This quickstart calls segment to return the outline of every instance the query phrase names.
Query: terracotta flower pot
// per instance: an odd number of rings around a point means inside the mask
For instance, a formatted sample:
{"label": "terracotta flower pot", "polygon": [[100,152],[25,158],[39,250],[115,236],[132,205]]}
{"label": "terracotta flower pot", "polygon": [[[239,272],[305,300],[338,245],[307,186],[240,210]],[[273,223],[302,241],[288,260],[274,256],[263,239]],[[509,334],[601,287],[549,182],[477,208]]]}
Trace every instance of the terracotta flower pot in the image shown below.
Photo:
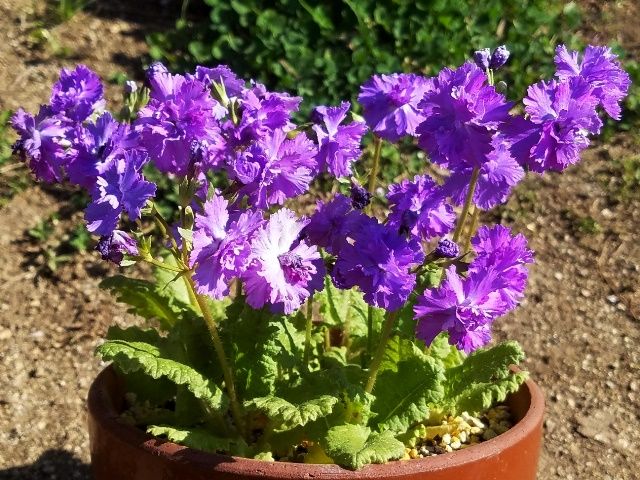
{"label": "terracotta flower pot", "polygon": [[488,441],[451,453],[420,459],[392,462],[381,465],[369,465],[358,471],[350,471],[335,465],[317,465],[264,461],[207,453],[157,439],[136,428],[119,423],[118,418],[124,406],[124,390],[113,368],[109,367],[100,373],[90,388],[88,402],[92,466],[95,480],[184,480],[297,479],[320,478],[324,480],[375,479],[391,478],[409,480],[535,480],[541,442],[544,399],[540,390],[531,379],[507,401],[518,422],[510,430]]}

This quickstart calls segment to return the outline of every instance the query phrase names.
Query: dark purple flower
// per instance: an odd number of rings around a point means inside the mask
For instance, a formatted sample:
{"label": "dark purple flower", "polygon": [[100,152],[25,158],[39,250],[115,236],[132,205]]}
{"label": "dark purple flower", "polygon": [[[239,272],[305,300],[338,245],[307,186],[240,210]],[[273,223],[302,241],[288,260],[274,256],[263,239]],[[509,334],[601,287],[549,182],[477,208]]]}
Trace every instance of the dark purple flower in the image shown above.
{"label": "dark purple flower", "polygon": [[92,195],[92,201],[88,206],[85,213],[85,217],[87,221],[87,229],[91,232],[103,236],[109,235],[116,229],[121,213],[125,210],[131,220],[140,218],[140,212],[146,201],[155,195],[156,185],[143,179],[140,171],[147,158],[145,153],[135,150],[126,152],[123,157],[114,161],[105,172],[98,176]]}
{"label": "dark purple flower", "polygon": [[227,65],[218,65],[217,67],[211,68],[201,66],[197,66],[195,72],[195,77],[207,86],[211,86],[213,82],[224,85],[226,94],[229,98],[240,96],[245,87],[245,82],[237,77],[237,76]]}
{"label": "dark purple flower", "polygon": [[285,200],[301,194],[308,190],[310,183],[317,172],[317,166],[315,158],[316,152],[314,143],[303,133],[298,134],[292,139],[287,139],[287,133],[282,130],[276,130],[272,134],[253,144],[244,151],[238,153],[235,158],[230,161],[229,175],[243,185],[239,191],[240,197],[247,196],[251,205],[263,209],[276,204],[282,205]]}
{"label": "dark purple flower", "polygon": [[473,59],[477,66],[483,70],[487,70],[489,68],[489,64],[491,56],[491,52],[489,48],[486,48],[475,51],[473,55]]}
{"label": "dark purple flower", "polygon": [[529,87],[527,96],[523,101],[528,118],[516,117],[505,127],[504,131],[511,145],[511,152],[520,164],[540,174],[547,170],[561,171],[570,165],[579,162],[579,153],[589,145],[588,133],[599,133],[602,123],[596,111],[599,100],[593,96],[591,87],[580,77],[574,77],[562,82],[552,81],[547,84],[543,81]]}
{"label": "dark purple flower", "polygon": [[621,110],[620,103],[627,94],[631,83],[629,74],[622,69],[616,55],[612,53],[609,47],[587,46],[581,61],[578,51],[569,52],[565,45],[559,45],[556,49],[555,61],[557,70],[556,75],[561,81],[578,76],[582,77],[592,88],[592,95],[597,98],[609,116],[620,121]]}
{"label": "dark purple flower", "polygon": [[324,126],[314,124],[313,129],[316,133],[319,146],[318,156],[317,158],[320,170],[326,167],[331,174],[337,177],[344,177],[352,174],[352,164],[359,159],[361,155],[360,142],[366,131],[366,125],[361,122],[353,122],[347,125],[339,125],[345,118],[350,106],[350,102],[342,102],[340,107],[332,107],[320,106],[315,108],[314,113],[316,123],[323,123]]}
{"label": "dark purple flower", "polygon": [[341,288],[346,289],[358,286],[364,294],[365,301],[371,305],[391,311],[396,310],[404,305],[415,285],[416,277],[410,270],[424,260],[424,255],[419,242],[415,239],[408,240],[398,234],[396,230],[380,224],[373,218],[365,217],[360,220],[358,227],[351,235],[350,241],[343,244],[339,252],[332,274],[335,284]]}
{"label": "dark purple flower", "polygon": [[419,146],[428,152],[431,160],[441,166],[454,169],[466,166],[480,166],[492,149],[492,137],[499,127],[510,119],[508,112],[512,106],[503,95],[496,92],[495,88],[486,83],[487,78],[485,73],[473,63],[468,62],[455,70],[444,68],[434,81],[434,88],[425,95],[419,106],[425,119],[415,131],[419,136]]}
{"label": "dark purple flower", "polygon": [[112,162],[117,158],[122,158],[125,152],[137,148],[137,141],[127,124],[121,124],[115,120],[109,112],[105,112],[93,122],[83,126],[77,126],[74,146],[76,153],[70,160],[67,170],[70,181],[91,191],[96,181],[97,176],[105,172]]}
{"label": "dark purple flower", "polygon": [[119,230],[115,230],[109,235],[101,236],[95,249],[101,254],[102,259],[115,263],[116,265],[120,265],[124,257],[124,253],[131,255],[138,255],[138,249],[136,241],[126,232]]}
{"label": "dark purple flower", "polygon": [[193,249],[190,255],[190,267],[197,266],[193,277],[199,293],[209,295],[217,299],[221,299],[229,294],[229,284],[233,278],[241,277],[249,264],[249,258],[251,250],[250,244],[253,233],[263,222],[262,216],[259,212],[230,210],[226,199],[216,194],[204,204],[204,212],[196,216],[196,228],[193,235]]}
{"label": "dark purple flower", "polygon": [[42,106],[35,117],[21,109],[17,110],[11,119],[12,126],[19,136],[13,147],[15,152],[25,160],[38,180],[49,182],[63,182],[66,167],[70,157],[74,152],[70,151],[71,143],[68,138],[71,130],[66,119],[58,115],[54,115],[48,107]]}
{"label": "dark purple flower", "polygon": [[393,184],[389,186],[387,197],[391,211],[388,217],[388,225],[411,233],[426,240],[449,233],[455,226],[456,215],[451,206],[446,203],[446,197],[441,187],[436,184],[428,175],[416,175],[412,181],[404,180],[399,184]]}
{"label": "dark purple flower", "polygon": [[[473,197],[473,204],[484,210],[488,210],[506,201],[513,187],[524,178],[525,172],[518,162],[512,157],[507,144],[498,137],[494,142],[495,148],[488,155],[486,161],[482,164]],[[467,195],[473,169],[468,167],[453,170],[443,186],[444,193],[451,197],[454,204],[459,205],[463,204]]]}
{"label": "dark purple flower", "polygon": [[519,301],[523,297],[527,282],[528,274],[527,264],[533,263],[533,253],[528,247],[526,238],[523,234],[512,235],[510,228],[500,225],[495,225],[491,227],[481,226],[472,240],[472,244],[478,256],[469,264],[469,271],[471,275],[483,275],[490,271],[496,273],[496,280],[493,287],[500,295],[508,310],[516,307]]}
{"label": "dark purple flower", "polygon": [[194,140],[204,140],[214,149],[223,147],[218,124],[215,117],[214,108],[219,105],[211,96],[207,87],[197,79],[167,73],[159,68],[150,71],[149,81],[151,86],[149,103],[141,109],[134,127],[140,136],[140,143],[146,149],[160,171],[185,176],[190,161],[191,145]]}
{"label": "dark purple flower", "polygon": [[291,210],[284,208],[271,215],[267,223],[257,231],[251,243],[251,262],[243,277],[248,304],[254,308],[261,308],[268,303],[273,311],[289,314],[298,309],[313,293],[323,288],[325,272],[324,264],[316,247],[308,245],[305,240],[300,240],[300,234],[308,220],[299,220]]}
{"label": "dark purple flower", "polygon": [[457,258],[460,254],[460,249],[458,245],[453,241],[449,239],[444,238],[439,241],[437,246],[434,251],[434,255],[441,258]]}
{"label": "dark purple flower", "polygon": [[324,248],[330,253],[337,255],[343,245],[346,243],[349,236],[355,229],[359,223],[361,218],[365,218],[361,212],[353,210],[351,200],[343,195],[337,194],[334,199],[326,203],[318,202],[316,210],[303,232],[304,236],[313,244]]}
{"label": "dark purple flower", "polygon": [[352,180],[350,192],[351,196],[351,202],[354,209],[358,210],[362,210],[370,204],[372,195],[369,191],[359,184]]}
{"label": "dark purple flower", "polygon": [[489,272],[485,275],[472,275],[465,279],[458,275],[454,266],[450,266],[446,271],[446,277],[442,284],[439,288],[425,291],[414,307],[415,317],[418,321],[415,335],[429,345],[440,332],[447,332],[449,336],[449,343],[468,353],[487,344],[491,338],[491,322],[506,311],[506,307],[501,297],[494,287],[495,273]]}
{"label": "dark purple flower", "polygon": [[50,104],[53,112],[62,114],[71,119],[79,122],[83,121],[91,115],[94,111],[103,109],[105,105],[103,97],[103,87],[100,79],[98,75],[84,65],[77,65],[74,70],[62,69],[60,73],[60,78],[53,86]]}
{"label": "dark purple flower", "polygon": [[500,68],[505,65],[510,55],[510,53],[505,45],[497,47],[493,52],[489,64],[489,68],[496,70]]}
{"label": "dark purple flower", "polygon": [[391,142],[396,142],[401,138],[408,135],[414,135],[416,128],[424,119],[423,113],[418,108],[418,104],[425,94],[433,89],[432,80],[415,74],[400,74],[396,73],[388,75],[375,75],[361,86],[358,102],[363,106],[363,115],[369,128],[378,136]]}

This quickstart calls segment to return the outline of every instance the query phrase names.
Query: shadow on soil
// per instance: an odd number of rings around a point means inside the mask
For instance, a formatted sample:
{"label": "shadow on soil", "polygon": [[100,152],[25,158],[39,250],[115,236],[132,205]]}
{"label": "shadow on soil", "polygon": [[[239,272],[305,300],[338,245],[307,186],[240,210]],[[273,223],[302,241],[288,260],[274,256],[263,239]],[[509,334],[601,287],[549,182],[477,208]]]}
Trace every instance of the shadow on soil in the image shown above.
{"label": "shadow on soil", "polygon": [[45,452],[32,464],[0,470],[0,480],[42,480],[61,479],[68,480],[91,480],[90,465],[84,463],[78,459],[72,454],[63,450],[56,450],[52,449]]}

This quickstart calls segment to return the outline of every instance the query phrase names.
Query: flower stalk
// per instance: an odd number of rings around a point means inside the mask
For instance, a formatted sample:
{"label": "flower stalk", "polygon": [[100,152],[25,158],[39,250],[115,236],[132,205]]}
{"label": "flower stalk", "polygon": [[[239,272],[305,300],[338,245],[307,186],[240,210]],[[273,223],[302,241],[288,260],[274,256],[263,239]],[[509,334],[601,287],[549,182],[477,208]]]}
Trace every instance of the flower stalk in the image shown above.
{"label": "flower stalk", "polygon": [[472,204],[475,191],[480,171],[478,167],[475,167],[472,172],[467,194],[465,200],[460,216],[453,235],[453,241],[457,243],[459,240],[462,233],[465,222]]}
{"label": "flower stalk", "polygon": [[387,344],[393,330],[394,325],[399,315],[399,309],[392,312],[387,312],[379,343],[369,368],[369,374],[365,386],[365,393],[372,393],[377,377],[378,372],[383,359]]}

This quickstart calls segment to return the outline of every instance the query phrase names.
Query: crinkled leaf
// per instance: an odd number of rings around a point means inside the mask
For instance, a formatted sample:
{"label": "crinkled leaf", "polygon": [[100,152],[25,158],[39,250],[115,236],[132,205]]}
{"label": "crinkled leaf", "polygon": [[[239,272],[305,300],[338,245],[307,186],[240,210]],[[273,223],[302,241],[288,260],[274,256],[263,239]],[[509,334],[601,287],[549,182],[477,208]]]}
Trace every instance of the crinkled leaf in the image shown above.
{"label": "crinkled leaf", "polygon": [[160,347],[143,341],[113,339],[107,341],[97,348],[97,353],[105,360],[111,360],[125,373],[141,371],[155,379],[165,378],[178,385],[183,385],[197,398],[203,401],[207,407],[215,411],[227,410],[227,397],[215,383],[191,367],[170,358],[164,358]]}
{"label": "crinkled leaf", "polygon": [[394,432],[404,432],[412,426],[428,419],[431,405],[437,404],[442,400],[444,392],[443,384],[444,376],[444,369],[439,362],[425,354],[411,341],[394,337],[389,341],[374,390],[375,399],[371,409],[377,414],[374,423],[379,430],[390,430]]}
{"label": "crinkled leaf", "polygon": [[274,396],[270,396],[255,398],[249,401],[245,402],[245,407],[249,410],[255,410],[264,413],[270,420],[276,430],[288,430],[299,426],[303,426],[308,423],[327,416],[332,412],[334,407],[338,401],[337,397],[329,395],[325,395],[296,404],[291,403],[285,399]]}
{"label": "crinkled leaf", "polygon": [[[190,305],[191,301],[187,287],[183,278],[182,277],[176,278],[176,273],[160,268],[156,268],[154,271],[154,276],[160,292],[165,296],[171,297],[185,305]],[[173,255],[168,255],[163,258],[163,262],[169,266],[177,268],[178,266],[176,261]]]}
{"label": "crinkled leaf", "polygon": [[441,333],[434,339],[427,349],[427,354],[432,357],[442,362],[445,368],[451,368],[461,364],[464,361],[465,357],[464,353],[459,350],[454,346],[449,344],[447,333]]}
{"label": "crinkled leaf", "polygon": [[231,454],[245,456],[248,450],[246,443],[242,439],[236,438],[221,438],[202,428],[182,429],[177,428],[167,425],[150,425],[147,429],[147,433],[157,437],[166,437],[169,441],[183,445],[187,447],[210,452]]}
{"label": "crinkled leaf", "polygon": [[381,433],[372,432],[370,428],[360,425],[351,424],[333,427],[328,432],[323,442],[324,450],[337,464],[352,469],[358,469],[369,463],[385,463],[389,461],[402,458],[405,452],[405,446],[395,438],[393,432],[385,431]]}
{"label": "crinkled leaf", "polygon": [[507,395],[518,390],[522,383],[526,380],[528,373],[523,371],[515,372],[510,369],[511,365],[518,365],[524,358],[524,354],[519,344],[514,341],[507,341],[490,348],[480,349],[471,354],[458,366],[446,370],[444,411],[451,414],[456,414],[464,411],[479,413],[506,399]]}
{"label": "crinkled leaf", "polygon": [[146,319],[157,319],[164,329],[169,329],[179,320],[179,314],[183,309],[177,305],[170,298],[162,295],[156,291],[156,284],[143,280],[129,278],[119,275],[104,279],[100,284],[100,287],[108,290],[115,295],[118,302],[129,304],[128,312],[137,315],[141,316]]}

